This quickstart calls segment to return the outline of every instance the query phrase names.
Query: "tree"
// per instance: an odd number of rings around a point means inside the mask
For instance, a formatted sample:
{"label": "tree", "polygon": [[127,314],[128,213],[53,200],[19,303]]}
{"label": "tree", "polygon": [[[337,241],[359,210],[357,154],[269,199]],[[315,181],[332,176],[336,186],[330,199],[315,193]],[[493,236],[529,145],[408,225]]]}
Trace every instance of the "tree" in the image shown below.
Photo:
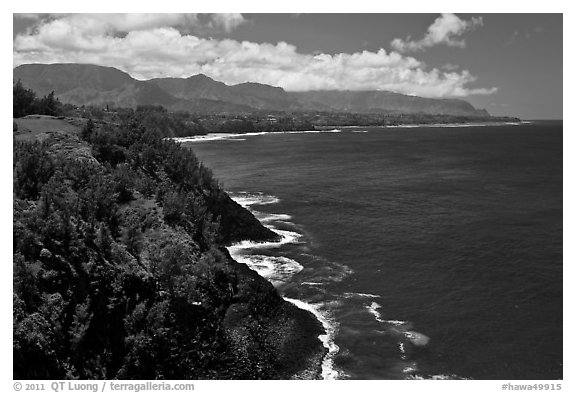
{"label": "tree", "polygon": [[95,128],[94,123],[91,118],[89,118],[86,124],[82,129],[81,133],[81,137],[83,140],[90,141],[90,139]]}
{"label": "tree", "polygon": [[37,143],[14,142],[13,160],[14,164],[13,172],[14,190],[17,196],[24,199],[36,199],[38,196],[43,185],[47,183],[53,175],[55,170],[53,162],[51,157],[48,153],[48,145],[35,142]]}
{"label": "tree", "polygon": [[56,116],[60,114],[62,105],[58,99],[54,97],[54,91],[53,91],[39,100],[35,100],[33,106],[35,113],[43,115]]}
{"label": "tree", "polygon": [[20,79],[13,85],[13,118],[22,117],[30,114],[31,110],[36,99],[36,94],[31,90],[24,87]]}

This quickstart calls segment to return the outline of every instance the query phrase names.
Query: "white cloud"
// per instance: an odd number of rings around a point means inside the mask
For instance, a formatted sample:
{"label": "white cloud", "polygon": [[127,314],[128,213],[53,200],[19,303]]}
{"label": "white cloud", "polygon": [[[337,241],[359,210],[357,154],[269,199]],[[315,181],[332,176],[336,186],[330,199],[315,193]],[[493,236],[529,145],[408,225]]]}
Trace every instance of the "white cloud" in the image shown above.
{"label": "white cloud", "polygon": [[212,19],[215,26],[223,29],[227,32],[229,32],[245,22],[244,17],[239,13],[219,13],[215,14],[211,14]]}
{"label": "white cloud", "polygon": [[467,21],[461,19],[454,14],[442,14],[428,28],[425,36],[419,40],[413,40],[409,37],[404,40],[397,38],[391,42],[391,46],[395,49],[401,52],[417,51],[434,46],[442,44],[453,47],[464,48],[466,44],[464,39],[459,38],[465,33],[483,25],[483,21],[481,17],[473,17]]}
{"label": "white cloud", "polygon": [[[111,18],[91,15],[77,15],[45,21],[32,31],[15,37],[13,57],[14,66],[26,63],[48,63],[67,62],[90,63],[115,67],[127,72],[138,79],[168,76],[181,77],[202,73],[229,84],[253,81],[282,87],[287,90],[296,91],[317,89],[362,90],[389,90],[404,93],[431,97],[466,96],[473,94],[492,94],[496,89],[467,87],[477,79],[467,71],[458,72],[435,69],[427,70],[425,65],[415,58],[384,50],[334,54],[300,54],[294,45],[283,42],[275,44],[198,37],[192,34],[183,33],[179,27],[183,23],[193,24],[198,20],[191,16],[163,15],[157,18],[124,16]],[[213,22],[228,30],[241,23],[239,17],[227,15],[212,18]],[[124,35],[117,35],[118,31],[128,32]]]}
{"label": "white cloud", "polygon": [[78,27],[84,34],[97,34],[119,32],[126,33],[131,31],[167,27],[173,27],[183,31],[204,30],[210,28],[219,29],[229,32],[247,21],[241,14],[203,14],[205,21],[200,21],[199,14],[193,13],[106,13],[77,14],[71,13],[69,14],[14,14],[15,18],[41,21],[40,28],[45,28],[56,22],[68,24],[73,27]]}

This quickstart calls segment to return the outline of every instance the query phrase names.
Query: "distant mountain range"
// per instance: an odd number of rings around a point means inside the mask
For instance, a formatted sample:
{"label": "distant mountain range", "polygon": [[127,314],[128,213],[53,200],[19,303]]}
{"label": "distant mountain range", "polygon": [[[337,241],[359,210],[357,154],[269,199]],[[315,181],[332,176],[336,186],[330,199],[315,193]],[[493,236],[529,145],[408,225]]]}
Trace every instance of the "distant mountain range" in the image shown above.
{"label": "distant mountain range", "polygon": [[138,105],[161,105],[171,110],[179,110],[191,112],[252,112],[260,110],[265,111],[317,111],[363,113],[407,113],[442,114],[460,116],[489,116],[488,111],[474,108],[469,102],[457,99],[436,99],[411,96],[385,91],[342,91],[330,90],[322,91],[286,92],[283,88],[250,82],[234,85],[227,85],[202,74],[192,76],[188,78],[157,78],[145,81],[136,80],[126,73],[115,68],[86,64],[24,64],[13,69],[13,80],[20,79],[25,86],[34,90],[40,97],[53,91],[62,102],[78,105],[111,105],[123,107],[134,107]]}

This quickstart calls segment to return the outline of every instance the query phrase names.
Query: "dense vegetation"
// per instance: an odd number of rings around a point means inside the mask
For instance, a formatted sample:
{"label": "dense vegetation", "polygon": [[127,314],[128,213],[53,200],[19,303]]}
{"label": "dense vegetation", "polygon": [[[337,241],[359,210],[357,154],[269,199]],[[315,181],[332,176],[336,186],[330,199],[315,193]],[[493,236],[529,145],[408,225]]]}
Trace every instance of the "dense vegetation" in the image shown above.
{"label": "dense vegetation", "polygon": [[307,112],[261,112],[238,114],[209,114],[178,112],[172,113],[160,106],[141,106],[134,109],[118,109],[114,108],[104,111],[99,108],[87,107],[81,109],[79,115],[112,122],[116,122],[140,112],[146,120],[146,125],[155,127],[168,137],[177,137],[199,135],[210,133],[241,133],[315,130],[327,127],[352,126],[391,126],[421,124],[444,124],[486,122],[517,122],[521,119],[510,117],[489,117],[420,114],[386,113],[361,113]]}
{"label": "dense vegetation", "polygon": [[424,124],[446,124],[484,122],[502,122],[506,121],[517,122],[521,119],[510,117],[480,116],[473,116],[437,114],[413,113],[409,114],[392,112],[388,113],[383,112],[381,113],[315,113],[310,121],[317,127],[336,126],[388,126]]}
{"label": "dense vegetation", "polygon": [[[15,379],[106,378],[138,379],[267,378],[285,378],[302,367],[302,357],[318,349],[316,320],[282,300],[271,285],[246,267],[231,260],[223,245],[242,239],[272,239],[276,235],[260,225],[254,217],[229,198],[207,168],[190,151],[164,138],[167,113],[153,108],[125,112],[116,124],[88,120],[79,136],[55,134],[41,143],[14,141],[13,171],[14,207],[13,237],[14,245],[13,342]],[[311,336],[298,342],[289,328],[307,329]],[[180,127],[176,116],[168,127]],[[87,147],[92,154],[74,154]]]}
{"label": "dense vegetation", "polygon": [[297,116],[279,113],[273,115],[265,113],[260,114],[205,114],[182,112],[168,112],[164,107],[155,105],[145,105],[134,108],[113,108],[107,107],[106,110],[91,106],[83,107],[67,112],[66,115],[73,116],[80,116],[108,122],[122,122],[136,114],[141,120],[145,126],[157,129],[164,137],[178,137],[198,135],[204,135],[208,133],[239,133],[314,130],[314,125],[308,120],[302,119]]}
{"label": "dense vegetation", "polygon": [[63,114],[66,109],[71,107],[70,105],[64,106],[54,95],[53,91],[49,94],[41,98],[38,98],[33,90],[24,88],[20,80],[13,84],[13,117],[17,118],[32,114],[59,116]]}

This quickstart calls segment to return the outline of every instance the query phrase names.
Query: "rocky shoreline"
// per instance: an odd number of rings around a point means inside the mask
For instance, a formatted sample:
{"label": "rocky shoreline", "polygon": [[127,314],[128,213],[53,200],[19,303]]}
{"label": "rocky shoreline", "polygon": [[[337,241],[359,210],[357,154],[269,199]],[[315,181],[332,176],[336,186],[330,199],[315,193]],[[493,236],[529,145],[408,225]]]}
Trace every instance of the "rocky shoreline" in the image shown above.
{"label": "rocky shoreline", "polygon": [[254,314],[243,297],[250,295],[240,289],[234,297],[234,302],[228,309],[224,318],[224,323],[228,336],[234,344],[236,350],[244,353],[247,358],[254,357],[256,364],[266,359],[266,372],[256,378],[285,380],[290,379],[322,379],[322,361],[327,352],[318,336],[326,333],[322,325],[313,314],[294,305],[281,297],[271,283],[244,264],[234,261],[226,249],[221,249],[227,256],[238,278],[238,288],[245,288],[258,287],[258,292],[263,294],[263,298],[259,304],[261,308]]}

